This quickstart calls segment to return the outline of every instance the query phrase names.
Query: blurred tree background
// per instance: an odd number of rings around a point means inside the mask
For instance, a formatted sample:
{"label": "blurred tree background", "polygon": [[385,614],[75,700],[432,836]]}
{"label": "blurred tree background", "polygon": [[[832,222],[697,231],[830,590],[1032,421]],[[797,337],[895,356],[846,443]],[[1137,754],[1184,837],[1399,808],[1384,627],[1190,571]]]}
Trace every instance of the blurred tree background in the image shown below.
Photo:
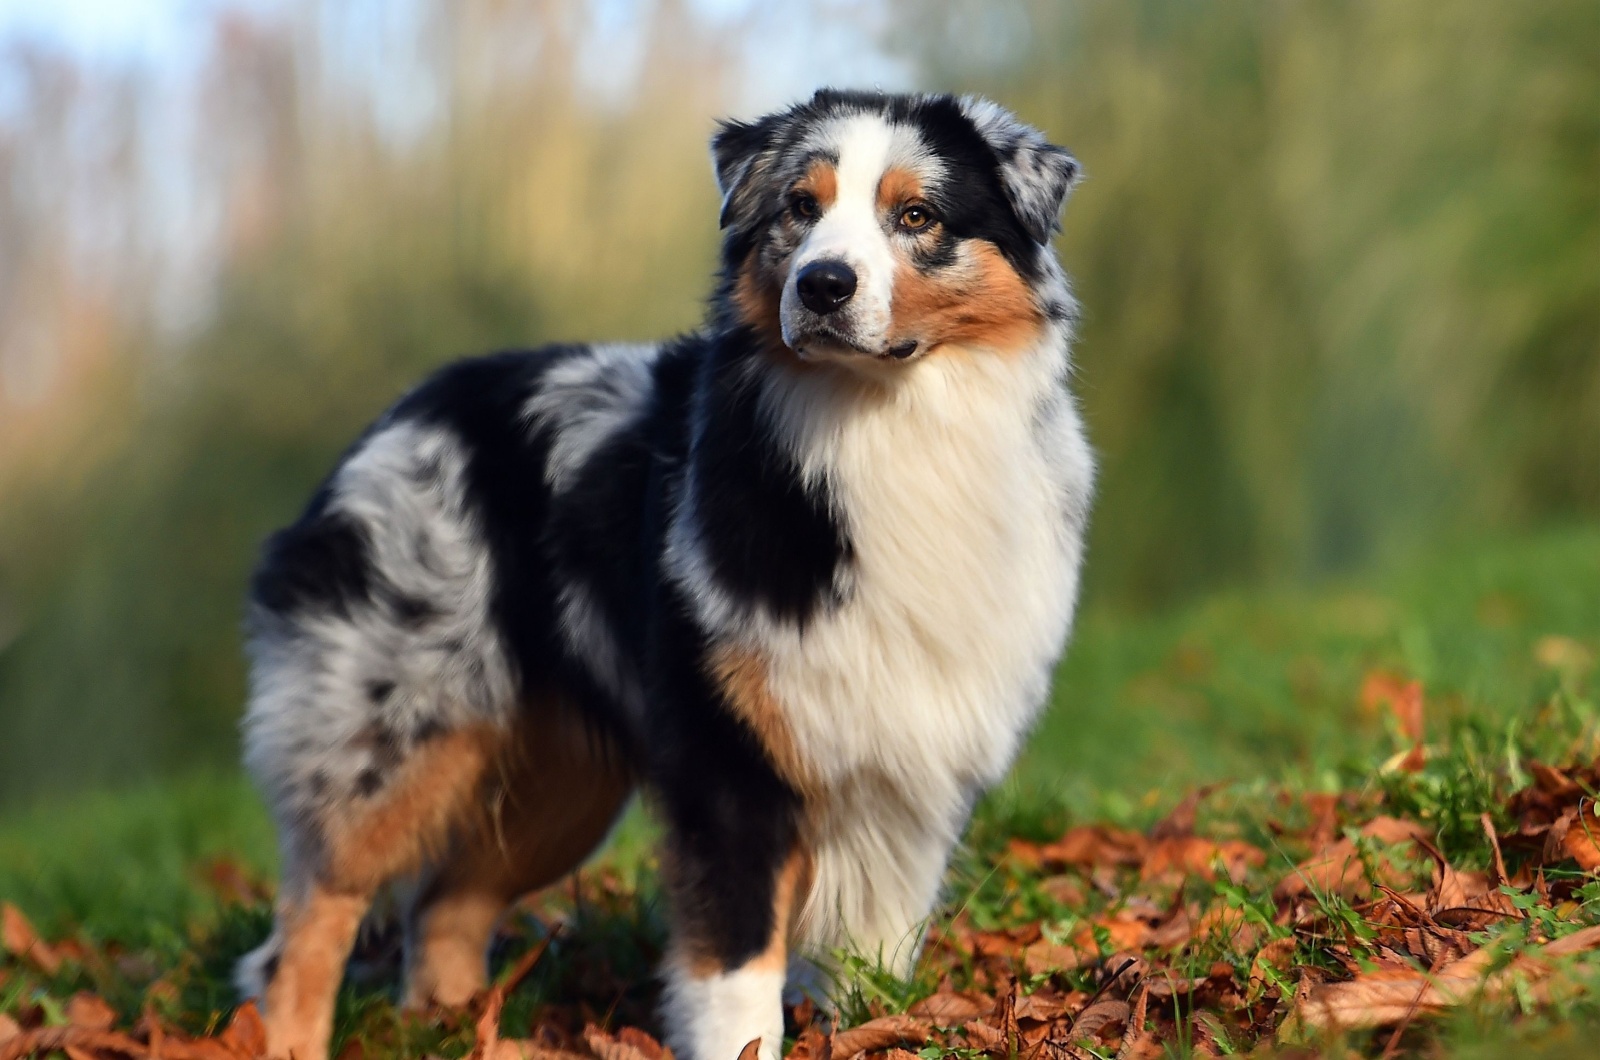
{"label": "blurred tree background", "polygon": [[1069,206],[1060,246],[1085,306],[1078,385],[1104,469],[1090,557],[1089,608],[1143,609],[1220,586],[1316,578],[1417,555],[1446,541],[1600,518],[1600,9],[1593,1],[1109,0],[761,5],[535,0],[284,3],[216,7],[192,76],[177,81],[143,65],[91,64],[27,39],[0,40],[0,804],[234,760],[244,674],[238,632],[243,587],[259,540],[290,518],[359,427],[430,367],[463,353],[561,338],[638,338],[694,326],[710,281],[716,204],[704,146],[714,117],[778,103],[760,69],[832,29],[880,56],[860,80],[991,94],[1075,150],[1089,175]]}

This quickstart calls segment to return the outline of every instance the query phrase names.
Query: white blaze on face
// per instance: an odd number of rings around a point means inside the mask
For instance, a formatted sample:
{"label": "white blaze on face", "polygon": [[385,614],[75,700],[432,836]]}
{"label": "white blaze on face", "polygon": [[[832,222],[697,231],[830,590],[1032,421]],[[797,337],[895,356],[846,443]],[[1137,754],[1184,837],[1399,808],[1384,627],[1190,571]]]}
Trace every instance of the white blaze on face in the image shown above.
{"label": "white blaze on face", "polygon": [[[836,198],[822,214],[792,258],[781,297],[780,316],[784,342],[807,356],[826,356],[827,341],[806,341],[822,322],[861,350],[877,354],[886,348],[892,316],[892,296],[897,260],[893,219],[880,208],[878,192],[883,175],[892,168],[904,168],[919,175],[925,184],[937,176],[938,166],[913,129],[889,124],[879,115],[858,115],[829,124],[812,145],[836,154]],[[842,261],[856,273],[857,291],[847,306],[823,319],[808,311],[800,300],[795,280],[804,267],[820,261]]]}

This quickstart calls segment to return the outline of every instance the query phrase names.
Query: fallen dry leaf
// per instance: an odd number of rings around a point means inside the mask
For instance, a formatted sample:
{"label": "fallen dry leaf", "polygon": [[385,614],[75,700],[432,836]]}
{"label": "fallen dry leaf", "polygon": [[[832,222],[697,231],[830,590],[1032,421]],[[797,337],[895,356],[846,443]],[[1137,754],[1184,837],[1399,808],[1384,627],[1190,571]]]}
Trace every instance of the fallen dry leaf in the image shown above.
{"label": "fallen dry leaf", "polygon": [[1248,988],[1250,998],[1258,998],[1274,985],[1274,975],[1281,977],[1287,970],[1297,949],[1297,941],[1291,936],[1270,941],[1259,950],[1252,961],[1249,976]]}
{"label": "fallen dry leaf", "polygon": [[1039,863],[1055,867],[1132,866],[1142,862],[1149,844],[1145,836],[1137,832],[1104,825],[1090,825],[1073,827],[1059,839],[1038,848]]}
{"label": "fallen dry leaf", "polygon": [[1494,997],[1510,988],[1515,974],[1531,982],[1547,977],[1554,969],[1537,958],[1566,956],[1600,947],[1600,927],[1589,928],[1549,944],[1532,954],[1518,956],[1511,967],[1486,977],[1493,958],[1491,949],[1482,948],[1432,974],[1410,969],[1386,969],[1368,973],[1348,982],[1323,984],[1298,999],[1284,1033],[1291,1036],[1301,1027],[1317,1031],[1352,1031],[1392,1025],[1416,1016],[1440,1013],[1482,994]]}
{"label": "fallen dry leaf", "polygon": [[[1394,887],[1400,882],[1392,862],[1380,857],[1377,864],[1380,879],[1369,881],[1356,844],[1347,838],[1340,838],[1299,865],[1281,880],[1274,890],[1274,897],[1281,901],[1313,893],[1335,893],[1351,896],[1363,894],[1369,882]],[[1360,829],[1360,834],[1388,845],[1394,845],[1407,840],[1428,839],[1428,832],[1420,824],[1388,816],[1379,816]]]}
{"label": "fallen dry leaf", "polygon": [[71,1049],[81,1049],[96,1055],[107,1054],[115,1056],[142,1057],[148,1054],[144,1045],[128,1035],[73,1026],[40,1028],[23,1032],[10,1038],[0,1045],[0,1060],[21,1060],[26,1057]]}
{"label": "fallen dry leaf", "polygon": [[251,1000],[239,1006],[234,1012],[228,1024],[219,1039],[225,1046],[242,1056],[257,1057],[266,1052],[266,1030],[258,1006]]}
{"label": "fallen dry leaf", "polygon": [[1192,791],[1182,799],[1166,817],[1159,821],[1149,830],[1148,837],[1154,841],[1190,836],[1194,833],[1197,819],[1198,807],[1205,798],[1218,789],[1221,785],[1211,784],[1203,786]]}
{"label": "fallen dry leaf", "polygon": [[994,1008],[994,1000],[975,994],[944,991],[925,998],[910,1007],[909,1014],[941,1026],[953,1026],[989,1014]]}
{"label": "fallen dry leaf", "polygon": [[1404,738],[1414,745],[1422,743],[1424,729],[1424,700],[1422,683],[1418,680],[1410,679],[1385,671],[1371,671],[1364,678],[1359,696],[1362,708],[1370,714],[1387,707],[1393,715]]}
{"label": "fallen dry leaf", "polygon": [[931,1038],[931,1026],[926,1022],[911,1015],[892,1015],[879,1018],[835,1034],[832,1041],[833,1056],[843,1060],[863,1051],[871,1051],[904,1045],[921,1046]]}
{"label": "fallen dry leaf", "polygon": [[588,1024],[583,1031],[583,1040],[597,1060],[660,1060],[671,1055],[657,1040],[645,1032],[636,1028],[624,1028],[613,1035],[592,1024]]}
{"label": "fallen dry leaf", "polygon": [[1548,863],[1570,858],[1584,870],[1592,872],[1600,868],[1600,816],[1596,815],[1595,802],[1584,800],[1564,811],[1550,827],[1544,849],[1544,860]]}
{"label": "fallen dry leaf", "polygon": [[1146,882],[1160,880],[1175,883],[1190,875],[1196,875],[1208,881],[1216,880],[1215,866],[1220,863],[1229,879],[1235,883],[1243,881],[1249,868],[1263,866],[1266,861],[1265,853],[1251,844],[1238,840],[1216,842],[1191,835],[1160,840],[1152,845],[1141,868],[1141,879]]}
{"label": "fallen dry leaf", "polygon": [[103,999],[96,995],[86,992],[77,992],[69,999],[64,1010],[68,1023],[75,1026],[96,1030],[109,1030],[115,1025],[117,1017],[115,1010]]}
{"label": "fallen dry leaf", "polygon": [[1102,1030],[1115,1025],[1127,1023],[1131,1013],[1130,1004],[1121,1000],[1110,998],[1102,998],[1086,1007],[1073,1022],[1068,1033],[1072,1039],[1079,1040],[1098,1036]]}
{"label": "fallen dry leaf", "polygon": [[62,956],[39,937],[33,926],[15,905],[8,902],[0,906],[0,946],[17,958],[32,964],[40,971],[47,975],[54,975],[61,966]]}

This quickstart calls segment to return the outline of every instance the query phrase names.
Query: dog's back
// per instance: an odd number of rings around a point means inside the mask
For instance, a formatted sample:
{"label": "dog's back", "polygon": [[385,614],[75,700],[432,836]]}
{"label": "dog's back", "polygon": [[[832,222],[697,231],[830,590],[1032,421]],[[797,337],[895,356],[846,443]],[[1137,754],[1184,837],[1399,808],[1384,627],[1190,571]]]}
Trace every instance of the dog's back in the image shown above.
{"label": "dog's back", "polygon": [[[628,740],[609,695],[592,694],[597,679],[615,685],[629,662],[617,656],[588,660],[565,645],[562,622],[599,620],[575,594],[600,577],[613,584],[636,575],[650,455],[666,438],[657,421],[683,412],[662,407],[655,383],[659,346],[565,346],[472,359],[448,366],[397,404],[352,448],[297,522],[270,538],[251,588],[252,695],[245,722],[246,763],[266,791],[281,830],[284,868],[279,929],[240,966],[240,985],[276,1013],[311,1011],[337,977],[366,896],[396,877],[417,874],[407,936],[409,1000],[460,1003],[483,985],[483,947],[507,902],[566,873],[594,848],[632,787]],[[312,1056],[328,1029],[314,1018],[274,1047]],[[274,974],[296,943],[325,953],[298,961],[292,982]]]}

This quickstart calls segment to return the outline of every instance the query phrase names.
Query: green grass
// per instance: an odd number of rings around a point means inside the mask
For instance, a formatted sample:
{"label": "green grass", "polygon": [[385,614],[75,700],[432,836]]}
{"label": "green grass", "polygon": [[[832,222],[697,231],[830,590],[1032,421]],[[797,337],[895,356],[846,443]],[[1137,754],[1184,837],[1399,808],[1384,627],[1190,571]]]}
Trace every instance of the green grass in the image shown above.
{"label": "green grass", "polygon": [[[1600,657],[1600,528],[1577,528],[1439,555],[1423,566],[1316,588],[1222,595],[1162,615],[1128,616],[1087,611],[1061,672],[1052,706],[1012,779],[985,802],[952,883],[976,920],[1079,915],[1030,902],[1027,882],[991,873],[993,860],[1009,835],[1049,836],[1070,819],[1149,824],[1195,783],[1232,780],[1207,808],[1215,819],[1268,847],[1272,792],[1361,788],[1437,827],[1451,857],[1479,865],[1487,854],[1475,821],[1480,810],[1497,809],[1494,777],[1515,776],[1524,755],[1560,756],[1567,734],[1592,725],[1593,660]],[[252,874],[271,874],[275,863],[271,825],[249,785],[235,775],[210,775],[35,807],[0,818],[0,900],[15,902],[49,938],[72,936],[146,961],[151,973],[181,967],[176,1017],[196,1031],[232,1003],[225,975],[231,960],[266,931],[266,907],[230,905],[204,880],[207,862],[230,857]],[[618,1018],[648,1011],[647,968],[661,935],[657,910],[629,898],[636,887],[651,895],[648,820],[636,810],[626,819],[576,912],[580,940],[545,963],[506,1013],[513,1031],[538,1002],[563,997],[563,982],[584,981],[583,997],[612,997]],[[1357,694],[1364,674],[1377,666],[1421,677],[1427,687],[1429,738],[1450,748],[1420,776],[1375,782],[1371,765],[1396,747],[1387,718],[1361,711]],[[390,1042],[449,1052],[464,1039],[396,1022],[370,985],[345,992],[342,1025],[383,1026]],[[859,1002],[903,1003],[928,985],[885,983],[863,975]],[[1551,635],[1570,638],[1589,659],[1563,669],[1538,659],[1538,644]],[[140,1001],[130,978],[92,974],[89,983],[131,1014]],[[1465,1045],[1479,1026],[1470,1014],[1448,1023],[1443,1040]],[[530,937],[543,929],[527,917],[512,931]],[[1545,1035],[1559,1051],[1559,1021]]]}
{"label": "green grass", "polygon": [[1528,539],[1455,550],[1417,567],[1314,588],[1216,595],[1174,612],[1143,617],[1086,614],[1061,669],[1050,710],[1016,770],[1014,782],[1030,797],[1041,793],[1080,812],[1136,821],[1196,783],[1267,776],[1323,788],[1385,736],[1385,718],[1360,712],[1356,696],[1364,673],[1376,667],[1398,670],[1425,681],[1430,724],[1470,715],[1508,725],[1526,717],[1559,685],[1559,675],[1534,659],[1534,646],[1544,635],[1561,634],[1594,647],[1600,642],[1600,528],[1581,527]]}

